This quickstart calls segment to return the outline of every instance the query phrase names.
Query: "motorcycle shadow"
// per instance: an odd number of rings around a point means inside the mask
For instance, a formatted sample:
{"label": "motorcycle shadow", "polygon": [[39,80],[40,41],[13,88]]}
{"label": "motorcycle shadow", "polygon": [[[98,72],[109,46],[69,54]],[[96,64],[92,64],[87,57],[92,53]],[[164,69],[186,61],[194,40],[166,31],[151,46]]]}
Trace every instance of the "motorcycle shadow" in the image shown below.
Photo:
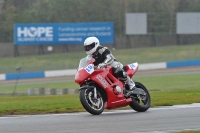
{"label": "motorcycle shadow", "polygon": [[90,114],[92,115],[86,115],[89,116],[94,116],[92,117],[97,116],[97,117],[100,116],[112,116],[119,115],[117,116],[122,115],[138,114],[136,115],[140,114],[149,112],[150,111],[143,112],[139,112],[129,109],[131,110],[111,110],[113,111],[109,110],[105,110],[102,114],[98,115],[94,115]]}

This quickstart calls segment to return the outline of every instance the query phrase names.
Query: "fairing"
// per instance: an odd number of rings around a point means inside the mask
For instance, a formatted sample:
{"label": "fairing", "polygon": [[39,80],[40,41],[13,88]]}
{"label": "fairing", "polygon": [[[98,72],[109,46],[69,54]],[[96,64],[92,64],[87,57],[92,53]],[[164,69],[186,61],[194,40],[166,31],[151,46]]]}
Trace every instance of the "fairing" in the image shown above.
{"label": "fairing", "polygon": [[94,71],[94,67],[93,64],[89,64],[91,63],[93,63],[91,62],[95,60],[93,58],[89,58],[85,57],[86,58],[82,58],[80,61],[79,66],[77,72],[75,76],[75,82],[80,84],[86,80]]}
{"label": "fairing", "polygon": [[[107,101],[105,107],[105,108],[110,109],[125,106],[129,105],[132,100],[131,98],[126,99],[124,96],[124,89],[125,85],[124,82],[122,82],[115,77],[113,75],[112,68],[109,66],[103,69],[94,69],[94,67],[92,63],[94,59],[90,59],[84,58],[80,60],[79,67],[75,78],[75,82],[79,84],[80,86],[88,79],[92,80],[93,81],[101,87],[101,89],[105,90],[105,91],[107,94]],[[138,63],[134,63],[132,64],[126,65],[126,71],[128,75],[128,76],[132,77],[137,70],[138,68]],[[115,94],[114,91],[115,87],[119,88],[122,90],[118,93],[120,94]]]}

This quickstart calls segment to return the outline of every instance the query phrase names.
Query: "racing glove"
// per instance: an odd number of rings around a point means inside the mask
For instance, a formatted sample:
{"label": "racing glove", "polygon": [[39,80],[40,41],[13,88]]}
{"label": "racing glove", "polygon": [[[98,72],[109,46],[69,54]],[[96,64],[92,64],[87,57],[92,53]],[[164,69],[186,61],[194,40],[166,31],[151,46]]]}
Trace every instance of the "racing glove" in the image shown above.
{"label": "racing glove", "polygon": [[101,69],[105,67],[107,65],[105,63],[101,63],[96,67],[100,69]]}

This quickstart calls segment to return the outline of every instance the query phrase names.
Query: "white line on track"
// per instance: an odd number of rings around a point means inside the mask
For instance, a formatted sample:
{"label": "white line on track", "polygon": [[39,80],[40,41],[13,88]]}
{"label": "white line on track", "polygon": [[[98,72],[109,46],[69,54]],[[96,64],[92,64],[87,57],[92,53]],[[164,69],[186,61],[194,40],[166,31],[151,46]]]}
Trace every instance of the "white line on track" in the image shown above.
{"label": "white line on track", "polygon": [[148,132],[150,131],[146,132],[132,132],[135,133],[173,133],[185,131],[200,131],[200,128],[195,128],[193,129],[188,129],[178,130],[174,130],[160,131],[154,131]]}

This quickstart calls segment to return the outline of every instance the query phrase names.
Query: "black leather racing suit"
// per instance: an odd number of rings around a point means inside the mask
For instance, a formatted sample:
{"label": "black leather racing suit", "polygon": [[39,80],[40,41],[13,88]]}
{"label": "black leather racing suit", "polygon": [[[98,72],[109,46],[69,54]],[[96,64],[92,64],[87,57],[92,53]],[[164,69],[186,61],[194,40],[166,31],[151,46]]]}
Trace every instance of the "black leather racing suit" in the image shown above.
{"label": "black leather racing suit", "polygon": [[111,52],[107,47],[99,46],[95,52],[94,52],[92,56],[95,60],[94,65],[97,66],[100,64],[103,64],[105,66],[110,65],[114,68],[113,69],[114,76],[121,80],[121,81],[126,82],[128,77],[126,73],[123,68],[123,65],[115,59],[115,58],[112,54]]}

